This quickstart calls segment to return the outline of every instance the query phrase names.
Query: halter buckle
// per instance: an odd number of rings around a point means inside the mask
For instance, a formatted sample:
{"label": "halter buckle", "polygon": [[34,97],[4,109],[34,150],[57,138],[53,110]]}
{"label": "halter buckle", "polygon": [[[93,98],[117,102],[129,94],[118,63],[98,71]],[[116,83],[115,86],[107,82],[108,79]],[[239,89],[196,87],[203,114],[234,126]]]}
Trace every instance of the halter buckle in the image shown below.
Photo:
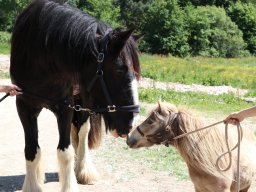
{"label": "halter buckle", "polygon": [[102,63],[104,59],[104,53],[99,53],[98,56],[97,61],[98,63]]}
{"label": "halter buckle", "polygon": [[116,112],[116,106],[114,105],[111,106],[109,105],[107,106],[108,112]]}

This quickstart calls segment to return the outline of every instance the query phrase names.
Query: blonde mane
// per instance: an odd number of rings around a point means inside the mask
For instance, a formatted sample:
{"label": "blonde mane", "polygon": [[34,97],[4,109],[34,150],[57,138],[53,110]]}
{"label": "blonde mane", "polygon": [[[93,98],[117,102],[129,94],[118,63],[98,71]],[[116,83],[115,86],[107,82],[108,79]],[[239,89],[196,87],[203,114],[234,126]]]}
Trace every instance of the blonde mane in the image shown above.
{"label": "blonde mane", "polygon": [[[224,125],[219,127],[216,126],[205,130],[194,133],[173,141],[173,145],[177,148],[184,160],[187,164],[189,168],[193,168],[195,170],[202,171],[208,174],[218,177],[225,177],[225,172],[220,172],[216,165],[217,158],[223,153],[227,151],[226,147],[224,131]],[[173,114],[177,114],[177,120],[176,127],[172,127],[176,125],[170,125],[172,129],[178,129],[180,134],[185,133],[201,128],[206,125],[201,120],[184,109],[179,109],[175,106],[167,103],[159,103],[157,110],[160,115],[164,118],[170,118]],[[229,162],[226,154],[220,161],[219,164],[221,167],[226,168]],[[230,135],[229,143],[232,148],[235,145],[237,137],[236,135]],[[235,134],[234,133],[229,134]]]}

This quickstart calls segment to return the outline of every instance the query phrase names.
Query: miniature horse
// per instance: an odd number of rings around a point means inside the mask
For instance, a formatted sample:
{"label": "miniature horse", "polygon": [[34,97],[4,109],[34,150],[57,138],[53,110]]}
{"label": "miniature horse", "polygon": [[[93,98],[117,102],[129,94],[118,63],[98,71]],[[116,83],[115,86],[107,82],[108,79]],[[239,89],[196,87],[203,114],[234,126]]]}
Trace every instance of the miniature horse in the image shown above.
{"label": "miniature horse", "polygon": [[[244,137],[241,143],[240,170],[240,189],[236,189],[236,185],[237,171],[236,167],[237,159],[237,155],[236,151],[232,152],[232,161],[231,168],[226,171],[220,171],[216,166],[217,158],[226,151],[225,135],[225,131],[223,127],[215,127],[205,130],[199,131],[176,140],[173,137],[204,127],[203,122],[198,119],[185,110],[181,110],[173,105],[166,103],[159,103],[157,107],[153,110],[147,119],[135,129],[131,131],[127,140],[127,144],[132,148],[149,147],[155,144],[164,144],[167,146],[170,144],[176,148],[186,163],[188,168],[190,177],[194,185],[195,192],[247,192],[249,189],[254,176],[256,172],[256,148],[253,131],[243,128]],[[235,146],[237,139],[237,133],[235,128],[229,128],[229,141],[230,146]],[[226,154],[224,157],[220,159],[220,166],[226,168],[229,162]]]}
{"label": "miniature horse", "polygon": [[[59,134],[59,140],[57,153],[60,167],[59,174],[62,192],[74,192],[78,191],[76,175],[79,183],[89,183],[92,170],[85,164],[88,158],[86,157],[88,150],[83,148],[89,141],[89,147],[95,147],[100,133],[100,116],[103,116],[107,130],[115,130],[119,136],[126,136],[132,127],[135,115],[139,112],[137,86],[137,81],[140,75],[140,70],[136,40],[132,35],[133,29],[128,30],[114,29],[79,10],[56,0],[34,0],[17,18],[13,31],[11,43],[11,58],[10,71],[12,82],[22,88],[23,94],[18,96],[16,100],[17,111],[23,127],[25,136],[26,177],[23,186],[23,192],[42,192],[42,183],[44,178],[40,168],[41,151],[38,141],[38,131],[37,118],[43,108],[47,108],[53,112],[57,119]],[[75,138],[74,144],[77,155],[75,171],[74,173],[74,151],[71,145],[70,137],[72,117],[73,119],[73,127],[72,138]],[[92,114],[91,130],[84,128],[83,124],[88,118]],[[80,93],[74,98],[72,92],[78,85]]]}

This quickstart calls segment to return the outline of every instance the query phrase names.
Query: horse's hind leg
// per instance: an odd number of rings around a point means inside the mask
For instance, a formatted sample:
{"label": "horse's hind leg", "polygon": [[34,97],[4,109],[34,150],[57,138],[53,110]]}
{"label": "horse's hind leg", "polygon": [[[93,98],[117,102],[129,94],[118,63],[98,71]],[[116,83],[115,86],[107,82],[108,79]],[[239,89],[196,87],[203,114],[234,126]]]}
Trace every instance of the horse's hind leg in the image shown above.
{"label": "horse's hind leg", "polygon": [[82,184],[92,184],[94,180],[97,180],[99,176],[92,162],[91,158],[88,143],[89,145],[89,134],[91,126],[90,121],[90,117],[81,127],[78,134],[79,139],[78,140],[78,144],[76,154],[77,155],[76,158],[75,171],[78,182]]}
{"label": "horse's hind leg", "polygon": [[72,146],[71,148],[70,135],[71,124],[72,114],[72,110],[67,108],[64,106],[59,106],[56,108],[51,110],[55,113],[58,123],[59,134],[60,138],[59,137],[58,152],[57,152],[59,163],[59,179],[61,183],[61,192],[77,192],[78,190],[77,182],[75,177],[74,168],[74,151]]}
{"label": "horse's hind leg", "polygon": [[16,101],[17,109],[18,113],[22,124],[23,126],[25,137],[25,147],[26,169],[26,174],[22,190],[25,192],[41,192],[42,190],[41,185],[43,184],[44,180],[44,175],[41,168],[41,155],[40,148],[38,142],[38,133],[37,118],[42,108],[33,106],[26,101],[19,98],[18,97]]}

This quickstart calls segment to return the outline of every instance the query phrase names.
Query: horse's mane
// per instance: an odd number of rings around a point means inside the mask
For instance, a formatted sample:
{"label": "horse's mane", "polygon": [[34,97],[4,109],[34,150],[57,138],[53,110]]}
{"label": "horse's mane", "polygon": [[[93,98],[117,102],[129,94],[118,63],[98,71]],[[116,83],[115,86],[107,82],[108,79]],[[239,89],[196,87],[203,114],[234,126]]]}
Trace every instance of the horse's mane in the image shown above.
{"label": "horse's mane", "polygon": [[[217,159],[223,152],[227,152],[224,133],[224,127],[219,127],[219,128],[215,126],[207,130],[199,131],[181,138],[173,141],[173,145],[177,148],[183,158],[188,165],[196,170],[199,170],[217,177],[221,177],[225,176],[225,172],[219,172],[216,163]],[[178,114],[177,117],[177,124],[180,134],[190,132],[197,129],[204,127],[204,122],[197,117],[193,115],[185,109],[174,107],[176,106],[166,103],[161,103],[157,109],[156,109],[161,116],[162,113],[163,119],[174,114],[174,113]],[[220,160],[220,164],[222,168],[226,168],[228,164],[228,160],[227,155]],[[236,141],[233,140],[238,139],[236,135],[230,135],[230,140],[229,142],[231,147],[235,146]]]}
{"label": "horse's mane", "polygon": [[[15,51],[15,46],[23,45],[23,50],[27,50],[26,54],[35,55],[32,59],[36,59],[39,56],[45,59],[54,60],[51,62],[53,66],[49,67],[48,71],[59,69],[66,67],[71,71],[81,71],[81,67],[89,61],[95,61],[96,63],[98,52],[98,40],[105,35],[106,31],[113,30],[110,26],[85,13],[80,10],[69,5],[60,0],[37,0],[32,2],[22,14],[18,18],[13,32],[17,35],[12,38],[12,50]],[[138,74],[140,74],[139,62],[137,52],[137,45],[132,37],[128,39],[122,52],[127,56],[128,55],[132,60],[134,71]],[[30,42],[28,45],[24,45],[23,41]],[[40,62],[33,62],[39,65],[40,65]],[[29,65],[30,61],[25,63]],[[22,30],[22,34],[18,32]],[[40,66],[42,68],[47,66]]]}

